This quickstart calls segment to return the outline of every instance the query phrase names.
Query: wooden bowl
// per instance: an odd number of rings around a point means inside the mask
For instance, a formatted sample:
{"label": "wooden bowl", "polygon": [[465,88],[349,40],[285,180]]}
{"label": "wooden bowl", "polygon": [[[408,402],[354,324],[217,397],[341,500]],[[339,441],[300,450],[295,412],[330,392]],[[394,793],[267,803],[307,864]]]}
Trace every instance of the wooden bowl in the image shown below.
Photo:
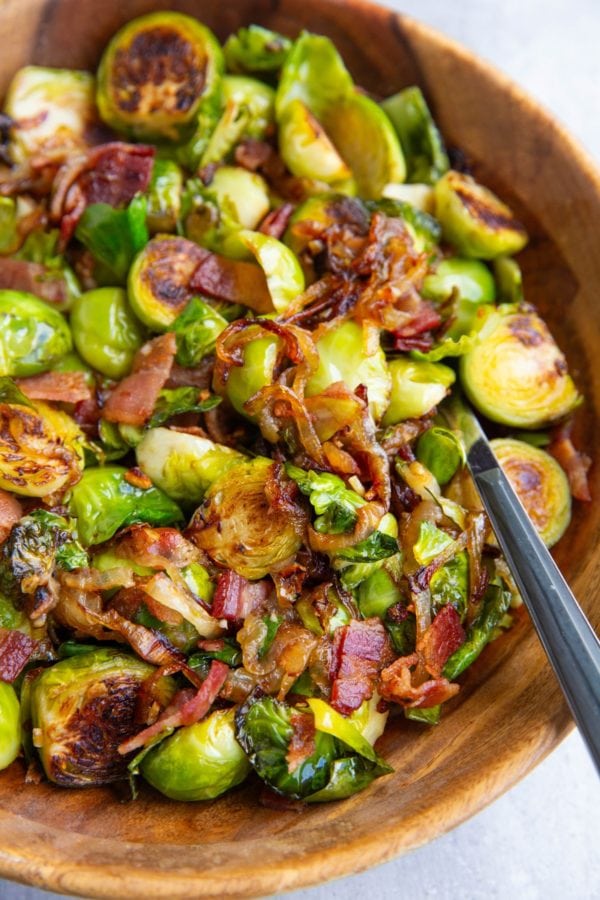
{"label": "wooden bowl", "polygon": [[[493,644],[468,674],[455,706],[435,729],[398,721],[382,739],[382,753],[395,767],[396,772],[347,802],[311,807],[300,813],[267,809],[258,805],[256,785],[247,785],[212,803],[173,803],[146,789],[137,802],[121,803],[110,788],[75,791],[23,783],[23,768],[18,762],[0,776],[0,875],[51,889],[97,897],[170,898],[251,896],[299,887],[365,869],[437,837],[490,803],[541,760],[572,727],[565,703],[525,614],[509,634]],[[197,15],[223,38],[242,24],[257,22],[294,36],[304,27],[332,37],[360,85],[383,96],[411,84],[421,84],[449,143],[465,149],[477,174],[516,207],[533,237],[523,257],[527,298],[540,306],[564,349],[588,401],[582,418],[587,448],[600,446],[600,306],[597,296],[600,279],[600,180],[585,156],[555,122],[505,78],[456,45],[420,24],[359,0],[218,0],[166,2],[159,0],[5,0],[0,6],[0,33],[6,36],[0,57],[0,96],[15,69],[28,63],[94,69],[106,41],[123,22],[149,10],[169,6]],[[599,502],[577,506],[572,527],[557,549],[557,558],[594,625],[600,624]],[[592,471],[592,491],[600,498],[600,466]]]}

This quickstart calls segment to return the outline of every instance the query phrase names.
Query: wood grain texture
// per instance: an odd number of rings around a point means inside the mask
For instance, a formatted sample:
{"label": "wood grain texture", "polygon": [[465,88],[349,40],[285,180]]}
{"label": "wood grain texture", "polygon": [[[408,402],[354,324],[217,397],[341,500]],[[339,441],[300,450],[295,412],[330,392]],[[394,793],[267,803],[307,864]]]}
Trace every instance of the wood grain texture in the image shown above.
{"label": "wood grain texture", "polygon": [[[381,741],[381,751],[397,771],[350,800],[297,813],[269,811],[257,804],[257,786],[251,783],[214,803],[175,804],[146,789],[136,803],[120,803],[112,789],[73,791],[23,784],[23,767],[17,763],[0,776],[0,875],[60,891],[100,897],[157,898],[248,897],[289,889],[364,869],[434,838],[476,812],[521,778],[554,747],[572,726],[562,697],[524,612],[511,633],[495,643],[465,677],[463,689],[436,729],[395,721]],[[359,0],[248,0],[163,3],[159,0],[5,0],[0,5],[0,34],[5,38],[0,59],[0,96],[16,68],[28,63],[94,68],[104,43],[121,23],[143,12],[167,6],[196,14],[222,37],[242,24],[257,22],[293,35],[305,27],[333,37],[358,82],[380,96],[416,82],[424,88],[448,142],[466,150],[478,176],[518,208],[533,238],[523,257],[527,298],[540,307],[568,356],[570,365],[588,400],[579,427],[588,450],[600,446],[600,304],[596,301],[600,274],[600,179],[587,159],[561,128],[507,80],[462,49],[421,25]],[[596,628],[600,623],[600,503],[576,508],[573,525],[555,552],[558,561]],[[600,498],[600,466],[592,470],[592,494]]]}

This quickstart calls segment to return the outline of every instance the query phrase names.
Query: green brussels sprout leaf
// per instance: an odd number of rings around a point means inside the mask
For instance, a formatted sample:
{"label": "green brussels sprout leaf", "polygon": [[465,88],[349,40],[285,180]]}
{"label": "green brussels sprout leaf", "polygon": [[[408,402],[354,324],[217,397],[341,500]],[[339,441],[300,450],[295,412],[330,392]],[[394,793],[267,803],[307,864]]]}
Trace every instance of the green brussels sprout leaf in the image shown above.
{"label": "green brussels sprout leaf", "polygon": [[315,521],[314,526],[317,531],[336,534],[351,531],[355,524],[357,519],[356,509],[364,505],[365,501],[354,491],[346,487],[342,479],[333,474],[302,470],[290,463],[285,463],[286,474],[295,481],[302,493],[309,497],[309,501],[318,517]]}
{"label": "green brussels sprout leaf", "polygon": [[381,106],[390,119],[400,139],[406,160],[408,182],[433,185],[449,169],[450,165],[441,135],[432,117],[420,87],[412,86],[384,100]]}
{"label": "green brussels sprout leaf", "polygon": [[97,203],[88,205],[78,223],[75,235],[98,262],[102,264],[120,284],[124,284],[134,256],[148,243],[149,235],[146,223],[147,211],[147,198],[141,194],[134,198],[126,209],[116,209],[106,203]]}
{"label": "green brussels sprout leaf", "polygon": [[219,335],[228,325],[228,321],[208,303],[195,296],[174,321],[172,329],[175,333],[177,342],[177,353],[176,360],[178,364],[187,367],[197,366],[204,357],[214,351],[216,341]]}
{"label": "green brussels sprout leaf", "polygon": [[510,591],[504,590],[499,584],[490,584],[484,595],[480,612],[468,628],[465,642],[447,661],[442,674],[451,681],[455,681],[477,658],[485,647],[495,635],[497,629],[501,624],[510,605],[511,597]]}
{"label": "green brussels sprout leaf", "polygon": [[158,427],[173,417],[185,413],[202,413],[213,409],[221,403],[222,398],[214,395],[202,400],[198,400],[198,388],[182,386],[177,388],[161,390],[149,423],[150,428]]}
{"label": "green brussels sprout leaf", "polygon": [[224,47],[225,62],[228,70],[235,73],[254,73],[267,74],[277,72],[283,65],[292,46],[292,41],[278,33],[256,25],[241,28],[227,38]]}

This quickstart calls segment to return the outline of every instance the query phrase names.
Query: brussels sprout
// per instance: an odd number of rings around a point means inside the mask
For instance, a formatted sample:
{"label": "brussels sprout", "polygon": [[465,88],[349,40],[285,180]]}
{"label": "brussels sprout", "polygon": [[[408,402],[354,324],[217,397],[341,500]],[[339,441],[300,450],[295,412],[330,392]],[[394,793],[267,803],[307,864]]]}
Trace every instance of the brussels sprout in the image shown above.
{"label": "brussels sprout", "polygon": [[9,255],[15,253],[19,247],[21,242],[21,238],[18,232],[17,203],[12,197],[0,197],[0,255]]}
{"label": "brussels sprout", "polygon": [[[158,395],[153,412],[148,424],[152,428],[157,427],[182,414],[206,412],[216,407],[221,402],[221,398],[216,396],[209,396],[204,399],[199,399],[199,389],[191,386],[182,386],[172,389],[163,388]],[[143,431],[139,438],[132,442],[132,446],[137,446],[143,437]]]}
{"label": "brussels sprout", "polygon": [[[449,604],[453,606],[462,618],[466,614],[467,608],[469,587],[468,568],[468,559],[466,551],[461,551],[434,573],[429,582],[429,588],[431,595],[432,613],[436,614],[442,606]],[[428,521],[423,521],[420,526],[418,539],[413,548],[413,554],[418,564],[424,566],[428,564],[444,550],[452,544],[454,538]]]}
{"label": "brussels sprout", "polygon": [[175,232],[181,209],[181,202],[183,186],[183,173],[180,167],[172,160],[159,158],[155,160],[149,187],[147,191],[147,224],[151,233]]}
{"label": "brussels sprout", "polygon": [[244,408],[246,402],[263,387],[272,383],[277,359],[279,342],[277,338],[270,335],[266,335],[247,342],[243,348],[243,365],[232,368],[224,388],[225,394],[232,405],[240,414],[248,416]]}
{"label": "brussels sprout", "polygon": [[83,434],[70,416],[41,402],[29,403],[26,398],[11,400],[3,383],[9,379],[0,379],[0,488],[28,497],[46,497],[64,490],[79,479],[83,464]]}
{"label": "brussels sprout", "polygon": [[419,211],[432,215],[434,211],[434,193],[431,186],[424,184],[402,184],[391,183],[386,185],[382,193],[383,199],[388,199],[395,200],[408,204]]}
{"label": "brussels sprout", "polygon": [[465,463],[465,453],[463,445],[455,433],[438,426],[433,426],[421,435],[416,446],[416,455],[418,460],[432,473],[439,485],[443,486],[449,482],[459,467]]}
{"label": "brussels sprout", "polygon": [[442,226],[444,238],[465,256],[486,259],[515,254],[524,248],[528,238],[525,229],[508,207],[486,188],[476,183],[471,177],[451,170],[440,179],[435,186],[435,214]]}
{"label": "brussels sprout", "polygon": [[297,176],[318,180],[331,184],[348,179],[351,175],[350,170],[316,118],[301,100],[295,99],[288,104],[281,119],[279,131],[279,147],[282,158],[291,172]]}
{"label": "brussels sprout", "polygon": [[546,546],[551,547],[560,539],[568,527],[571,516],[571,496],[568,480],[563,470],[555,459],[543,450],[523,441],[509,438],[490,441],[492,448],[501,466],[515,490]]}
{"label": "brussels sprout", "polygon": [[145,523],[153,525],[166,525],[179,522],[183,519],[180,509],[165,493],[153,486],[147,489],[138,487],[127,480],[127,470],[116,465],[86,470],[81,479],[71,491],[69,507],[72,515],[77,516],[79,536],[84,546],[101,543],[112,537],[119,528],[138,523]]}
{"label": "brussels sprout", "polygon": [[266,73],[276,72],[283,64],[292,45],[289,39],[278,33],[257,25],[252,25],[238,29],[236,33],[229,36],[224,46],[224,54],[227,67],[231,72]]}
{"label": "brussels sprout", "polygon": [[109,126],[136,139],[180,141],[191,132],[203,107],[215,104],[224,63],[220,45],[210,30],[194,19],[181,13],[164,11],[149,14],[133,20],[120,29],[105,49],[98,71],[97,102],[101,117]]}
{"label": "brussels sprout", "polygon": [[129,308],[125,291],[120,288],[100,288],[83,294],[76,300],[71,313],[71,326],[75,345],[82,358],[93,368],[112,379],[120,379],[130,371],[135,354],[142,344],[144,339],[141,326]]}
{"label": "brussels sprout", "polygon": [[[15,255],[17,259],[33,262],[43,267],[44,271],[41,280],[50,284],[57,284],[61,289],[58,293],[63,295],[52,301],[52,306],[63,312],[68,311],[74,301],[81,292],[80,286],[74,272],[67,263],[63,254],[59,251],[60,239],[60,233],[58,229],[48,231],[34,230],[29,233]],[[20,216],[20,209],[22,198],[17,201],[17,211]]]}
{"label": "brussels sprout", "polygon": [[261,176],[240,167],[230,166],[221,166],[215,173],[210,184],[210,191],[215,197],[220,207],[225,207],[232,217],[242,228],[251,229],[256,228],[268,212],[270,207],[270,202],[267,184]]}
{"label": "brussels sprout", "polygon": [[376,422],[380,419],[388,406],[392,384],[390,374],[383,351],[379,347],[374,353],[366,355],[363,329],[355,322],[349,319],[333,330],[328,330],[316,343],[320,361],[319,366],[309,379],[306,386],[306,397],[320,393],[333,383],[343,381],[352,392],[360,384],[364,384],[367,388],[370,410]]}
{"label": "brussels sprout", "polygon": [[567,370],[566,362],[544,322],[531,310],[516,311],[510,306],[500,308],[485,336],[481,334],[472,349],[461,358],[460,367],[461,383],[471,403],[491,420],[517,428],[536,429],[562,418],[574,409],[581,399]]}
{"label": "brussels sprout", "polygon": [[[112,649],[100,649],[63,659],[43,672],[33,682],[31,693],[31,714],[34,731],[34,745],[38,749],[45,772],[50,781],[69,787],[104,784],[127,778],[127,759],[118,753],[119,745],[138,731],[140,726],[136,719],[137,700],[143,683],[156,671],[153,667],[130,655]],[[164,676],[156,687],[166,706],[175,690],[173,680]]]}
{"label": "brussels sprout", "polygon": [[285,463],[286,474],[295,481],[302,493],[309,497],[310,502],[318,517],[314,523],[315,530],[320,532],[336,534],[352,530],[357,520],[356,510],[365,504],[365,500],[354,491],[348,488],[340,477],[329,473],[318,473],[311,470],[307,472],[289,463]]}
{"label": "brussels sprout", "polygon": [[286,59],[282,69],[276,96],[276,109],[277,119],[281,118],[290,102],[296,99],[301,100],[319,120],[329,107],[340,102],[353,91],[352,79],[333,43],[326,37],[305,32],[295,41]]}
{"label": "brussels sprout", "polygon": [[5,103],[5,112],[17,123],[11,131],[10,152],[12,160],[16,163],[22,163],[31,158],[37,156],[53,158],[58,151],[65,156],[86,146],[89,130],[96,118],[94,99],[94,77],[87,72],[27,66],[16,73],[9,88]]}
{"label": "brussels sprout", "polygon": [[20,709],[18,698],[12,685],[0,681],[0,770],[7,768],[18,757],[21,747],[21,732]]}
{"label": "brussels sprout", "polygon": [[441,229],[437,220],[427,213],[420,210],[409,203],[399,200],[385,197],[381,199],[368,201],[365,206],[373,212],[378,211],[391,218],[401,218],[412,238],[414,246],[417,252],[429,252],[433,250],[437,251],[437,246],[441,237]]}
{"label": "brussels sprout", "polygon": [[446,517],[455,523],[461,529],[465,529],[466,519],[466,511],[456,502],[448,497],[442,496],[440,487],[432,472],[424,466],[417,459],[409,463],[405,462],[398,456],[395,461],[395,469],[402,480],[420,497],[425,500],[434,500]]}
{"label": "brussels sprout", "polygon": [[284,244],[273,237],[257,232],[242,230],[238,236],[243,245],[252,253],[263,270],[274,309],[278,313],[283,313],[292,300],[303,292],[305,286],[304,277],[301,267],[294,253]]}
{"label": "brussels sprout", "polygon": [[273,89],[257,79],[234,75],[228,75],[222,79],[222,96],[226,106],[229,102],[244,114],[244,120],[242,136],[259,140],[263,140],[274,124],[274,111],[275,93]]}
{"label": "brussels sprout", "polygon": [[381,423],[386,426],[395,424],[409,418],[418,418],[430,412],[446,395],[455,378],[453,370],[439,363],[433,363],[401,357],[390,361],[389,366],[392,383],[390,403]]}
{"label": "brussels sprout", "polygon": [[356,726],[363,737],[373,746],[379,738],[384,732],[389,713],[387,709],[380,712],[381,698],[376,690],[370,700],[366,700],[349,716],[349,720]]}
{"label": "brussels sprout", "polygon": [[152,786],[171,799],[182,801],[196,801],[213,799],[245,780],[252,768],[235,737],[235,709],[215,711],[205,719],[193,725],[180,728],[146,755],[140,765],[141,774]]}
{"label": "brussels sprout", "polygon": [[511,599],[510,591],[504,590],[498,584],[490,584],[484,595],[480,611],[467,630],[466,640],[461,647],[451,655],[444,667],[443,674],[448,680],[453,681],[474,662],[488,643],[493,639],[509,608]]}
{"label": "brussels sprout", "polygon": [[192,298],[185,308],[173,322],[172,329],[175,333],[177,342],[177,351],[176,360],[179,365],[186,367],[196,367],[204,357],[214,351],[217,338],[228,325],[227,320],[212,306],[198,298]]}
{"label": "brussels sprout", "polygon": [[131,307],[138,318],[150,328],[156,331],[166,331],[185,308],[191,297],[189,282],[198,265],[204,258],[206,253],[194,243],[183,238],[172,236],[160,236],[152,239],[136,257],[129,272],[128,283],[128,296]]}
{"label": "brussels sprout", "polygon": [[505,257],[501,256],[496,258],[493,263],[493,269],[496,282],[499,302],[504,303],[521,303],[524,298],[522,273],[519,265],[515,260],[510,257]]}
{"label": "brussels sprout", "polygon": [[407,181],[415,183],[433,184],[448,170],[450,165],[441,135],[432,117],[420,87],[412,86],[384,100],[381,106],[390,119],[399,137],[406,158],[407,170]]}
{"label": "brussels sprout", "polygon": [[230,469],[244,461],[245,457],[231,448],[216,444],[205,438],[195,435],[169,430],[165,428],[151,428],[136,447],[137,462],[142,471],[150,477],[152,481],[172,499],[185,504],[198,504],[212,484],[222,475]]}
{"label": "brussels sprout", "polygon": [[383,619],[388,609],[398,603],[402,598],[401,592],[394,580],[384,567],[374,571],[364,580],[360,584],[358,591],[358,603],[361,614],[365,619],[376,615]]}
{"label": "brussels sprout", "polygon": [[495,283],[492,274],[485,264],[477,260],[456,258],[450,258],[439,263],[434,273],[426,276],[423,283],[422,296],[443,303],[455,296],[456,301],[453,307],[451,325],[444,334],[446,338],[458,339],[461,335],[470,333],[474,327],[478,307],[482,304],[492,304],[495,299]]}
{"label": "brussels sprout", "polygon": [[72,348],[71,335],[66,321],[61,313],[33,295],[25,292],[9,290],[0,290],[0,376],[11,376],[22,377],[36,374],[49,370],[52,365]]}
{"label": "brussels sprout", "polygon": [[147,213],[147,197],[138,194],[125,209],[116,209],[105,203],[98,203],[87,206],[78,222],[74,236],[88,249],[99,265],[99,274],[95,273],[97,282],[124,284],[125,280],[134,256],[147,244],[149,237],[146,221]]}
{"label": "brussels sprout", "polygon": [[274,464],[270,459],[259,457],[237,464],[234,473],[226,472],[217,479],[208,490],[204,504],[197,510],[192,521],[193,539],[200,548],[207,552],[213,561],[249,579],[259,579],[282,568],[292,560],[302,544],[303,528],[300,510],[296,521],[283,511],[270,506],[266,492],[266,486]]}

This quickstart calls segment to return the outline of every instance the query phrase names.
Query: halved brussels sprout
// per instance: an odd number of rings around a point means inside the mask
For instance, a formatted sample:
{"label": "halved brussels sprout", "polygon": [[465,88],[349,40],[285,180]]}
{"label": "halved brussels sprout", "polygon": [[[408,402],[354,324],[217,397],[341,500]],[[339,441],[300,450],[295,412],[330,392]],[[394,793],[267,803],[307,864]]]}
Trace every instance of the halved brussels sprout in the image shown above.
{"label": "halved brussels sprout", "polygon": [[292,45],[289,39],[278,33],[257,25],[252,25],[238,29],[236,33],[229,36],[224,46],[224,53],[227,67],[231,72],[268,73],[275,72],[281,68]]}
{"label": "halved brussels sprout", "polygon": [[0,255],[9,255],[15,253],[19,248],[22,238],[19,234],[18,229],[18,215],[17,204],[13,197],[0,197]]}
{"label": "halved brussels sprout", "polygon": [[195,435],[174,431],[164,428],[149,429],[136,448],[137,462],[142,471],[150,477],[153,482],[171,498],[185,504],[198,504],[215,480],[245,459],[243,455],[228,447],[216,444],[208,439]]}
{"label": "halved brussels sprout", "polygon": [[517,261],[509,257],[500,256],[496,258],[493,263],[494,274],[497,286],[498,300],[502,303],[522,303],[524,299],[523,280],[521,269]]}
{"label": "halved brussels sprout", "polygon": [[263,141],[274,126],[274,112],[275,92],[271,87],[256,79],[237,75],[227,75],[222,80],[222,97],[224,105],[224,111],[209,142],[206,154],[215,154],[215,144],[220,144],[222,149],[219,159],[223,158],[233,150],[235,144],[244,137]]}
{"label": "halved brussels sprout", "polygon": [[101,117],[111,127],[139,140],[160,140],[181,141],[194,126],[202,106],[215,101],[224,64],[220,45],[210,30],[195,19],[177,12],[165,11],[153,13],[134,19],[121,28],[106,47],[97,74],[97,102]]}
{"label": "halved brussels sprout", "polygon": [[449,299],[454,291],[462,298],[474,304],[493,303],[496,295],[494,279],[489,269],[484,263],[473,259],[450,258],[441,261],[436,267],[434,273],[427,275],[424,280],[422,294],[429,299],[441,302]]}
{"label": "halved brussels sprout", "polygon": [[28,66],[19,70],[13,78],[6,97],[5,111],[17,124],[11,129],[10,154],[14,163],[22,163],[33,156],[63,157],[86,146],[90,128],[96,120],[96,110],[94,100],[94,78],[88,72]]}
{"label": "halved brussels sprout", "polygon": [[204,258],[206,254],[197,244],[184,238],[160,235],[152,239],[136,257],[129,272],[128,281],[128,296],[131,307],[138,318],[151,329],[158,331],[166,331],[186,306],[192,295],[189,288],[189,282],[198,265]]}
{"label": "halved brussels sprout", "polygon": [[11,376],[22,377],[41,373],[51,368],[53,364],[72,349],[71,336],[67,322],[61,313],[33,295],[25,292],[9,290],[0,290],[0,376]]}
{"label": "halved brussels sprout", "polygon": [[127,480],[127,469],[115,466],[86,469],[78,484],[72,489],[69,504],[71,514],[77,518],[79,536],[84,546],[101,543],[112,537],[120,527],[140,523],[155,525],[167,525],[181,521],[183,517],[180,509],[168,496],[156,487],[142,488]]}
{"label": "halved brussels sprout", "polygon": [[433,188],[426,184],[391,183],[386,185],[382,193],[382,198],[396,200],[409,204],[416,209],[431,215],[433,214],[435,205]]}
{"label": "halved brussels sprout", "polygon": [[10,684],[0,681],[0,770],[7,768],[18,757],[21,747],[21,735],[20,704],[14,689]]}
{"label": "halved brussels sprout", "polygon": [[347,320],[333,330],[327,331],[316,343],[320,361],[319,366],[309,379],[306,386],[306,397],[320,393],[333,383],[343,381],[350,390],[355,390],[361,383],[367,387],[369,407],[375,420],[380,420],[389,404],[392,387],[392,378],[383,352],[380,347],[373,353],[369,355],[365,352],[365,342],[363,330],[355,321]]}
{"label": "halved brussels sprout", "polygon": [[384,426],[392,425],[409,418],[418,418],[429,412],[442,401],[456,377],[452,369],[439,363],[433,363],[401,357],[390,361],[388,365],[392,382],[390,403],[382,420]]}
{"label": "halved brussels sprout", "polygon": [[152,786],[171,799],[181,801],[196,801],[213,799],[245,780],[251,769],[250,763],[235,737],[235,709],[217,710],[200,722],[179,729],[144,757],[140,765],[141,774]]}
{"label": "halved brussels sprout", "polygon": [[390,119],[400,139],[405,154],[408,172],[408,181],[415,183],[434,184],[449,168],[449,161],[441,135],[432,117],[422,92],[418,86],[412,86],[384,100],[381,106]]}
{"label": "halved brussels sprout", "polygon": [[[104,784],[127,778],[127,758],[119,754],[118,748],[121,743],[141,729],[136,717],[137,700],[143,683],[156,671],[153,667],[128,654],[109,649],[101,649],[64,659],[45,670],[35,679],[31,691],[31,714],[34,733],[34,743],[49,781],[68,787]],[[163,676],[157,686],[157,694],[162,695],[162,707],[166,706],[174,692],[173,680]]]}
{"label": "halved brussels sprout", "polygon": [[240,226],[245,229],[255,229],[268,212],[270,207],[270,201],[267,184],[260,175],[237,166],[222,166],[217,169],[211,181],[209,190],[214,196],[220,208],[225,207],[227,211]]}
{"label": "halved brussels sprout", "polygon": [[442,226],[444,238],[465,256],[486,259],[493,259],[498,256],[515,254],[524,248],[528,239],[525,228],[515,217],[510,208],[488,189],[476,183],[472,177],[450,170],[435,184],[435,214]]}
{"label": "halved brussels sprout", "polygon": [[288,104],[281,119],[279,131],[279,147],[282,158],[291,172],[297,176],[318,180],[331,184],[348,179],[351,175],[350,170],[316,118],[301,100],[295,99]]}
{"label": "halved brussels sprout", "polygon": [[5,402],[0,399],[0,488],[28,497],[47,497],[64,490],[79,480],[83,466],[83,434],[70,416],[39,401],[31,404],[12,400]]}
{"label": "halved brussels sprout", "polygon": [[120,379],[129,373],[135,354],[142,344],[144,339],[141,326],[129,307],[126,292],[120,288],[100,288],[82,294],[75,302],[71,312],[71,326],[75,345],[82,358],[93,368],[112,379]]}
{"label": "halved brussels sprout", "polygon": [[292,300],[304,291],[305,284],[303,271],[295,255],[285,244],[271,236],[254,231],[242,230],[238,236],[240,241],[255,258],[264,272],[273,307],[277,313],[283,313]]}
{"label": "halved brussels sprout", "polygon": [[490,327],[469,352],[461,358],[460,367],[461,383],[469,399],[479,411],[494,421],[517,428],[533,429],[542,427],[567,415],[581,400],[568,371],[566,362],[543,320],[531,310],[517,311],[509,306],[499,308],[495,327]]}
{"label": "halved brussels sprout", "polygon": [[433,426],[421,435],[416,445],[416,454],[418,461],[432,473],[439,485],[444,486],[450,481],[459,467],[465,463],[465,450],[460,440],[455,433],[439,426]]}
{"label": "halved brussels sprout", "polygon": [[183,173],[180,167],[176,162],[166,159],[155,159],[150,184],[147,191],[147,224],[151,233],[168,233],[176,230],[181,208],[181,202],[183,186]]}
{"label": "halved brussels sprout", "polygon": [[530,444],[516,439],[505,438],[492,440],[491,446],[499,462],[546,546],[551,547],[560,539],[568,527],[571,516],[571,495],[567,477],[557,461],[545,451]]}
{"label": "halved brussels sprout", "polygon": [[352,79],[332,41],[324,36],[303,32],[294,43],[286,59],[282,69],[276,96],[276,113],[279,120],[290,102],[296,99],[301,100],[319,120],[330,106],[339,102],[354,90]]}
{"label": "halved brussels sprout", "polygon": [[270,505],[265,488],[275,463],[268,459],[258,457],[235,465],[235,470],[224,473],[209,488],[204,504],[196,512],[191,524],[194,542],[217,563],[251,580],[261,578],[284,567],[291,562],[302,544],[305,518],[299,508],[295,519],[285,512]]}
{"label": "halved brussels sprout", "polygon": [[194,296],[173,323],[172,328],[176,336],[177,344],[177,353],[176,360],[178,364],[187,367],[197,366],[204,357],[214,351],[217,338],[228,325],[228,321],[211,305]]}

